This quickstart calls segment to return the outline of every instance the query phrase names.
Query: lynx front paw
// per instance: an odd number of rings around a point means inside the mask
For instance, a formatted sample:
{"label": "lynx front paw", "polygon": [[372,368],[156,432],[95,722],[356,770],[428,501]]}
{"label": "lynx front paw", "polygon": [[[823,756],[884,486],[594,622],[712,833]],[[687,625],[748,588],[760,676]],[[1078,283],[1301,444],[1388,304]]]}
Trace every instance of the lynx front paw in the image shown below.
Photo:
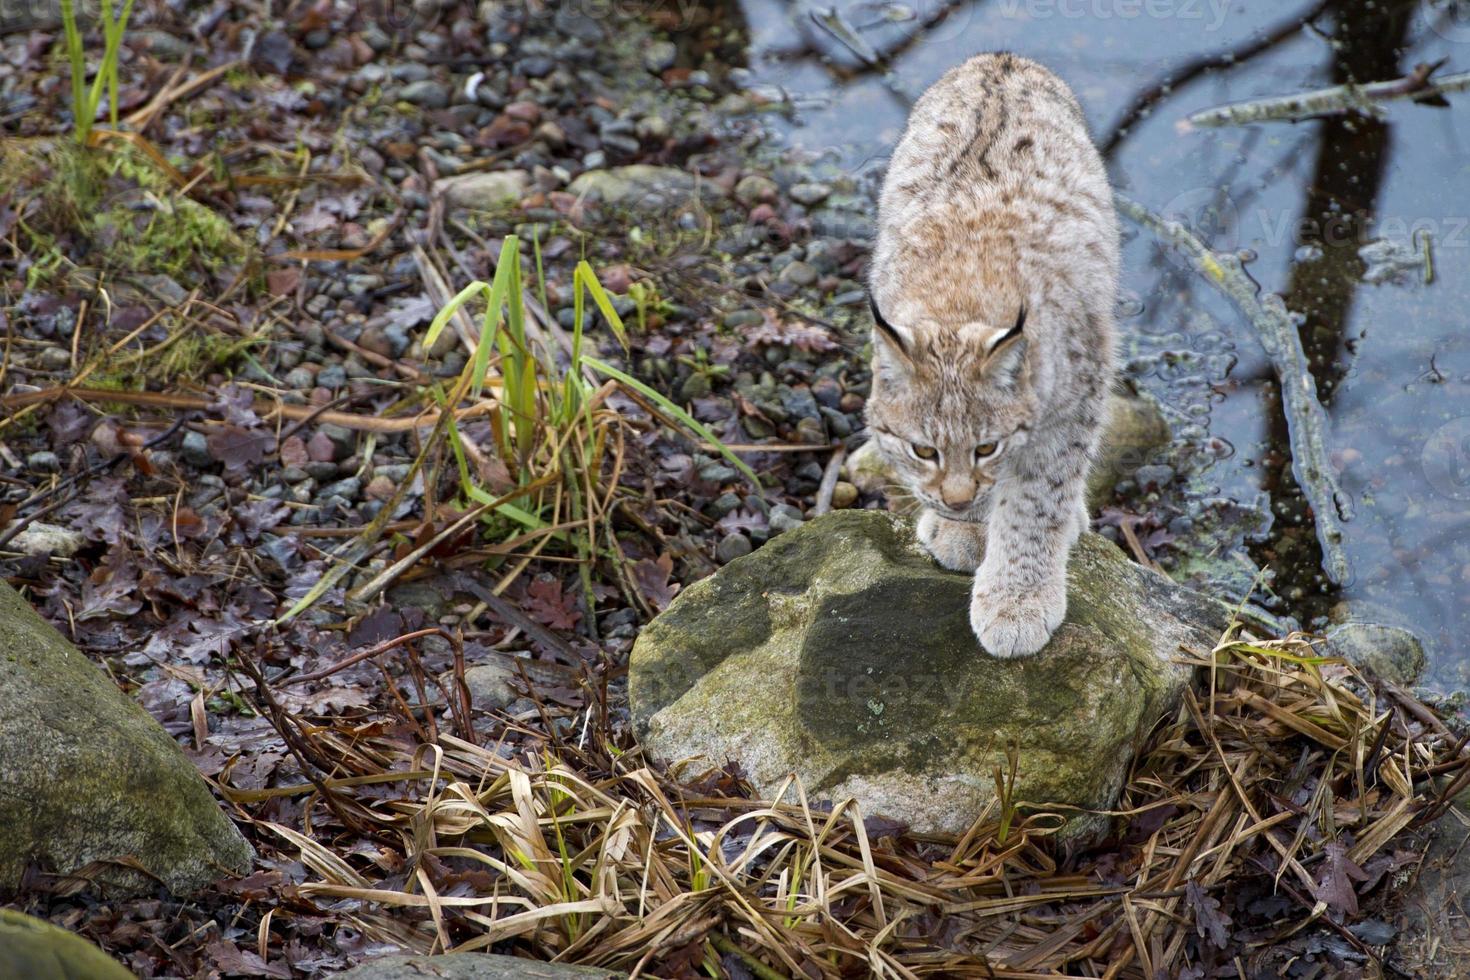
{"label": "lynx front paw", "polygon": [[971,572],[977,569],[983,559],[985,544],[984,528],[979,524],[949,520],[930,510],[926,510],[921,514],[917,527],[917,538],[926,551],[941,565],[955,571]]}
{"label": "lynx front paw", "polygon": [[1007,658],[1028,656],[1042,650],[1061,623],[1066,613],[1065,580],[1046,583],[1031,591],[1022,593],[1007,589],[993,587],[977,578],[970,609],[970,618],[973,631],[986,652],[997,657]]}

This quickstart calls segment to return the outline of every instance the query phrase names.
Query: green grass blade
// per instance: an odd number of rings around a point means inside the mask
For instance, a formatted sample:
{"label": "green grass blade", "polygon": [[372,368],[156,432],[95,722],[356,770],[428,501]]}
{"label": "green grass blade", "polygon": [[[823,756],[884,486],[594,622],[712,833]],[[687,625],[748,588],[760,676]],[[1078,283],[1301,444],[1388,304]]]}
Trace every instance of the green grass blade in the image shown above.
{"label": "green grass blade", "polygon": [[718,450],[720,454],[748,479],[758,494],[763,494],[763,489],[756,474],[750,467],[723,444],[708,428],[666,397],[641,381],[595,357],[586,356],[583,362],[598,372],[632,388],[653,401],[663,410]]}
{"label": "green grass blade", "polygon": [[462,305],[479,292],[489,293],[491,285],[478,280],[465,287],[436,314],[423,340],[423,346],[426,350],[434,344],[452,317]]}
{"label": "green grass blade", "polygon": [[625,326],[612,304],[609,296],[598,280],[590,264],[583,258],[575,268],[574,277],[578,285],[585,286],[625,352],[629,349]]}
{"label": "green grass blade", "polygon": [[72,106],[76,134],[79,141],[85,144],[93,120],[85,116],[86,101],[85,90],[85,67],[81,32],[76,20],[73,0],[61,0],[61,10],[71,74]]}

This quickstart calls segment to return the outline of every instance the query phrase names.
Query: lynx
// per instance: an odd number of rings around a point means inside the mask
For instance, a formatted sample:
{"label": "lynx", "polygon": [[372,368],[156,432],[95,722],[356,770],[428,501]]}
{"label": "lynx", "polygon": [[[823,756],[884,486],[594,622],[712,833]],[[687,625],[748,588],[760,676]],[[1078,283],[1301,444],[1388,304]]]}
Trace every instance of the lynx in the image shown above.
{"label": "lynx", "polygon": [[923,508],[916,529],[921,544],[942,566],[974,573],[969,622],[984,650],[997,657],[1021,657],[1041,651],[1065,616],[1067,555],[1088,522],[1084,485],[1103,423],[1107,396],[1115,374],[1113,321],[1119,260],[1117,220],[1103,164],[1088,134],[1080,107],[1065,83],[1039,64],[1005,53],[980,55],[949,71],[918,100],[892,158],[880,199],[877,236],[870,269],[874,362],[867,422],[879,451]]}

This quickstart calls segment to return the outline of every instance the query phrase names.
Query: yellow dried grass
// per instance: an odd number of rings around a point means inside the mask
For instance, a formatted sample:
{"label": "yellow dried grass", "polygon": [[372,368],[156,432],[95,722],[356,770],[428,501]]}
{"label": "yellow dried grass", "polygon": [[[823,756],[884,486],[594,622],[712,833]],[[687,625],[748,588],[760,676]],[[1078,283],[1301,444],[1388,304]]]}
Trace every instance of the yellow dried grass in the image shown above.
{"label": "yellow dried grass", "polygon": [[[815,807],[794,779],[771,801],[748,799],[728,773],[683,783],[602,737],[578,747],[548,735],[548,751],[515,758],[447,734],[413,752],[387,736],[321,730],[322,748],[360,776],[403,771],[404,795],[392,801],[344,801],[357,818],[399,841],[406,871],[390,876],[375,863],[339,856],[304,834],[270,826],[316,877],[299,888],[303,899],[361,902],[353,920],[372,937],[424,951],[510,948],[534,956],[663,976],[671,963],[715,966],[721,954],[736,955],[758,976],[1151,977],[1184,969],[1197,925],[1184,896],[1186,882],[1210,892],[1254,878],[1305,899],[1298,915],[1280,925],[1281,936],[1332,917],[1314,895],[1313,865],[1327,845],[1353,835],[1348,857],[1363,865],[1411,825],[1438,812],[1468,771],[1462,743],[1444,726],[1424,723],[1425,706],[1378,699],[1369,683],[1344,663],[1316,655],[1307,636],[1250,642],[1228,635],[1213,652],[1193,655],[1202,683],[1173,717],[1163,720],[1135,765],[1115,815],[1121,824],[1172,806],[1109,879],[1088,856],[1059,856],[1054,837],[1066,808],[1038,807],[1014,815],[1004,830],[1000,806],[992,806],[960,837],[917,836],[865,818],[856,800]],[[1316,780],[1305,804],[1284,804],[1282,789]]]}

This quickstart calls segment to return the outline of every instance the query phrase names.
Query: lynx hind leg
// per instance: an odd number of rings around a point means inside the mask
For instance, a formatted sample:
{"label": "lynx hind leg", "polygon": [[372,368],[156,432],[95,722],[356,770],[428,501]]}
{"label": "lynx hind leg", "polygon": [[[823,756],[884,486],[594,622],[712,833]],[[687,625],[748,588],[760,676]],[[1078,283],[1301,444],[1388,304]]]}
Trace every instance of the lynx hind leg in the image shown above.
{"label": "lynx hind leg", "polygon": [[977,523],[954,521],[942,517],[931,510],[925,509],[920,516],[917,528],[917,538],[926,551],[941,565],[954,571],[973,572],[978,568],[983,560],[985,551],[985,528]]}

